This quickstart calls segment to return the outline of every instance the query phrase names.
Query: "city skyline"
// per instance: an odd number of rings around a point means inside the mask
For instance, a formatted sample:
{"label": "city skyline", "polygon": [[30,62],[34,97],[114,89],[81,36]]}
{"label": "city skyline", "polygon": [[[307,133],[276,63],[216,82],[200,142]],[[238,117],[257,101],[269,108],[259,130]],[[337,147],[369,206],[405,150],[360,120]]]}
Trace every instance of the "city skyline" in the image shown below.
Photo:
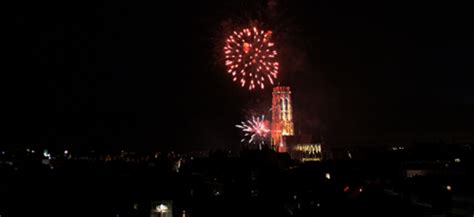
{"label": "city skyline", "polygon": [[305,217],[310,216],[471,217],[474,212],[474,36],[472,6],[458,2],[311,0],[212,0],[139,2],[126,0],[82,2],[52,0],[29,2],[12,1],[7,7],[6,49],[0,86],[0,217],[23,216],[177,217],[244,216]]}

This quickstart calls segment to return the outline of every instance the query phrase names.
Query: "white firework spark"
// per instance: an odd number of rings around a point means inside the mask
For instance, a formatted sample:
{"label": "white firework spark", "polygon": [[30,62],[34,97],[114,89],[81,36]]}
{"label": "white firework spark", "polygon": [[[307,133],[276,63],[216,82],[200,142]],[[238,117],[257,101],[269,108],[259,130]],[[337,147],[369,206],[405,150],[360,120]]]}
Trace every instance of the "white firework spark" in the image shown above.
{"label": "white firework spark", "polygon": [[245,138],[242,139],[241,142],[245,142],[247,139],[249,144],[260,142],[258,143],[263,144],[264,144],[265,140],[267,139],[270,132],[270,130],[268,126],[268,124],[266,124],[264,115],[260,116],[262,117],[252,117],[252,119],[246,121],[242,121],[240,125],[235,125],[236,127],[241,129],[244,134]]}

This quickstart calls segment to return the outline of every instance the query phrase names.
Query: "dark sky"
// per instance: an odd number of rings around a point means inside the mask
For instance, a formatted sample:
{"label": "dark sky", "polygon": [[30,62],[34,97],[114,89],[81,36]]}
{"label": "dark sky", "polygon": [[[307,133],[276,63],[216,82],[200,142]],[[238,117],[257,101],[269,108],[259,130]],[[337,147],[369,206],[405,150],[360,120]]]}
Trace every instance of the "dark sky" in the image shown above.
{"label": "dark sky", "polygon": [[[1,97],[2,113],[0,123],[3,129],[1,144],[47,144],[51,146],[73,144],[95,149],[124,148],[170,149],[187,150],[238,146],[239,135],[234,125],[243,118],[243,109],[247,109],[254,99],[270,97],[269,89],[250,93],[233,84],[215,54],[223,20],[245,20],[265,11],[265,1],[215,1],[132,3],[128,1],[96,1],[92,3],[60,1],[44,1],[30,4],[16,3],[8,9],[13,28],[6,32],[7,58],[2,70]],[[329,138],[336,143],[351,141],[375,141],[389,138],[448,137],[472,135],[474,131],[474,50],[473,15],[468,6],[457,3],[429,3],[370,1],[287,1],[279,0],[276,9],[280,20],[267,25],[283,25],[287,37],[281,37],[282,61],[281,83],[292,85],[297,128],[309,132],[323,125]]]}

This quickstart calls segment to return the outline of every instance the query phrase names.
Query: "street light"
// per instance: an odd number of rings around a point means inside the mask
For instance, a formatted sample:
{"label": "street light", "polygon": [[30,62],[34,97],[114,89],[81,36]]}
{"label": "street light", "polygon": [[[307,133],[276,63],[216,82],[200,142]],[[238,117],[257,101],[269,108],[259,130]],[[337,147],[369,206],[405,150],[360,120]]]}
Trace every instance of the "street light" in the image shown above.
{"label": "street light", "polygon": [[330,178],[331,180],[331,176],[330,173],[326,173],[325,176],[325,178],[329,180]]}
{"label": "street light", "polygon": [[161,204],[157,206],[156,205],[155,211],[156,209],[156,212],[160,213],[160,217],[162,217],[164,213],[170,212],[169,211],[169,210],[168,206],[164,205],[165,204]]}

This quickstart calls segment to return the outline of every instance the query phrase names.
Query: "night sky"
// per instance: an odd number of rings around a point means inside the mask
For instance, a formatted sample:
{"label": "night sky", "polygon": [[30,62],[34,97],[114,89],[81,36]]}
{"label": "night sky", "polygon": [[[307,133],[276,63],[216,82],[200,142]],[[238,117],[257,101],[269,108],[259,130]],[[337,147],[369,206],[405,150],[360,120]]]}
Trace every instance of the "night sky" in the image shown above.
{"label": "night sky", "polygon": [[[7,9],[13,29],[4,30],[7,58],[3,65],[1,83],[2,127],[1,144],[46,144],[51,147],[69,145],[75,145],[85,149],[99,149],[106,150],[119,148],[192,150],[214,148],[239,147],[240,134],[234,125],[245,117],[243,110],[250,109],[257,99],[267,103],[271,93],[269,89],[250,92],[234,85],[216,56],[224,20],[248,20],[257,14],[267,12],[266,1],[235,0],[231,1],[216,1],[134,3],[127,1],[97,1],[93,3],[61,1],[40,1],[28,4],[19,2]],[[472,138],[474,133],[474,36],[471,7],[457,3],[429,3],[370,1],[298,1],[280,0],[275,8],[286,37],[280,37],[282,71],[280,83],[292,86],[297,130],[315,132],[324,127],[328,139],[335,144],[357,141],[384,141],[392,139],[433,138]]]}

